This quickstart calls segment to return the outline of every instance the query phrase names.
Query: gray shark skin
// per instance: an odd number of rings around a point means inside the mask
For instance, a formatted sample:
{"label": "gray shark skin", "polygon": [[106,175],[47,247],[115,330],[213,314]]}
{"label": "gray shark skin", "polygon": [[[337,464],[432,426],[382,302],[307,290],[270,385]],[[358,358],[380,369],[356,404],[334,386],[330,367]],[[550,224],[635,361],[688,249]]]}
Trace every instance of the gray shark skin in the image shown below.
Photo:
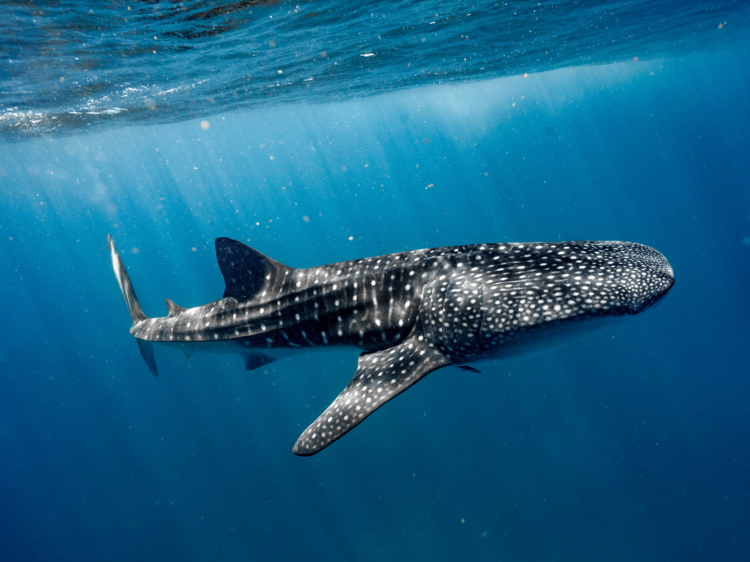
{"label": "gray shark skin", "polygon": [[168,317],[148,318],[142,311],[125,268],[110,236],[109,243],[114,270],[133,322],[131,331],[152,374],[157,375],[153,343],[181,348],[189,358],[195,352],[241,354],[249,371],[293,353],[320,347],[354,346],[363,350],[354,376],[338,397],[300,436],[292,451],[301,457],[316,454],[359,424],[367,416],[431,372],[450,365],[461,366],[542,349],[650,309],[664,297],[674,283],[673,270],[664,256],[654,249],[635,243],[582,241],[547,243],[486,244],[418,250],[303,269],[288,268],[238,241],[227,238],[216,239],[217,259],[227,287],[222,299],[186,310],[167,299]]}

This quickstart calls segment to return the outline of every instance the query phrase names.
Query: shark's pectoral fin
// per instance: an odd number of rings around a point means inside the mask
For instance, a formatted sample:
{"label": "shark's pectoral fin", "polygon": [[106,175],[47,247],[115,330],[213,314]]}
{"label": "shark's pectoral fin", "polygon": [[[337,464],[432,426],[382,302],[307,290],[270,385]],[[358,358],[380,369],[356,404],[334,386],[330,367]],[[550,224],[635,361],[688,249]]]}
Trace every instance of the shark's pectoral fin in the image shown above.
{"label": "shark's pectoral fin", "polygon": [[418,321],[409,337],[398,345],[374,353],[364,353],[359,357],[358,368],[354,376],[344,390],[315,422],[306,429],[297,441],[293,449],[294,453],[301,456],[309,456],[317,453],[351,430],[382,405],[407,389],[429,373],[442,367],[452,364],[451,360],[430,344],[422,334],[421,323]]}
{"label": "shark's pectoral fin", "polygon": [[253,353],[241,353],[240,355],[242,356],[245,363],[245,367],[247,371],[253,370],[265,365],[273,362],[276,360],[275,358],[260,352],[255,352]]}
{"label": "shark's pectoral fin", "polygon": [[150,371],[154,376],[158,376],[158,373],[155,359],[154,346],[152,342],[136,338],[139,348],[140,352]]}

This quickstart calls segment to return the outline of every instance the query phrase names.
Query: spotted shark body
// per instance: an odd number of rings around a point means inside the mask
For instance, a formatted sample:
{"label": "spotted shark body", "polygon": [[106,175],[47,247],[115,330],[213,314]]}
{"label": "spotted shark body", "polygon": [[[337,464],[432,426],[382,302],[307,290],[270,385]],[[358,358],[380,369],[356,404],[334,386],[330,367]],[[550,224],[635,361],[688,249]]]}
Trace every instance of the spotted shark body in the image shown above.
{"label": "spotted shark body", "polygon": [[196,352],[241,354],[249,371],[292,353],[321,347],[352,346],[362,349],[354,377],[324,413],[303,432],[292,450],[296,455],[309,456],[319,452],[360,423],[375,410],[431,372],[450,365],[472,369],[467,365],[543,348],[619,319],[630,317],[655,305],[674,284],[673,270],[662,254],[647,246],[623,242],[575,242],[474,245],[418,250],[303,269],[290,268],[233,239],[216,239],[217,258],[227,287],[221,300],[186,310],[167,299],[168,317],[147,318],[141,309],[126,270],[109,236],[113,267],[133,321],[131,331],[152,374],[157,374],[153,343],[180,348],[189,356]]}

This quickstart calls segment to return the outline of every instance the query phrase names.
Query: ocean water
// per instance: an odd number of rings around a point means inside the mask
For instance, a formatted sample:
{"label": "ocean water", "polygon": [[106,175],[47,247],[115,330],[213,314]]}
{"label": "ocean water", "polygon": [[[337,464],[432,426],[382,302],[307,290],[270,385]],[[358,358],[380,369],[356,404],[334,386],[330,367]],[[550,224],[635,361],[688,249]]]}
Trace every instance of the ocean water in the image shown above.
{"label": "ocean water", "polygon": [[[750,44],[750,6],[744,2],[364,2],[355,6],[331,2],[37,2],[0,1],[0,560],[416,560],[599,561],[744,560],[750,548],[750,322]],[[247,373],[239,356],[195,355],[157,348],[160,377],[150,375],[128,330],[131,322],[112,270],[106,236],[115,238],[146,315],[166,315],[165,296],[186,308],[219,299],[225,289],[212,247],[215,237],[233,237],[292,267],[302,267],[420,248],[489,242],[627,240],[654,246],[671,261],[677,283],[657,309],[546,353],[484,365],[478,375],[447,367],[428,376],[315,457],[299,458],[290,451],[296,439],[346,385],[356,368],[357,349],[298,355]]]}

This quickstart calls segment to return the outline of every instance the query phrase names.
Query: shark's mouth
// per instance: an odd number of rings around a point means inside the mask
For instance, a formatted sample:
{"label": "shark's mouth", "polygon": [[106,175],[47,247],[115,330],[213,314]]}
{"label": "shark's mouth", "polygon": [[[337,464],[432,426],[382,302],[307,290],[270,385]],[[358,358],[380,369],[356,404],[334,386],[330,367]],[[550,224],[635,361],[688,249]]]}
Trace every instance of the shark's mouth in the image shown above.
{"label": "shark's mouth", "polygon": [[663,300],[666,295],[671,289],[675,284],[674,278],[671,278],[668,286],[664,290],[653,297],[649,299],[640,307],[632,312],[632,314],[639,314],[646,311],[657,307]]}

